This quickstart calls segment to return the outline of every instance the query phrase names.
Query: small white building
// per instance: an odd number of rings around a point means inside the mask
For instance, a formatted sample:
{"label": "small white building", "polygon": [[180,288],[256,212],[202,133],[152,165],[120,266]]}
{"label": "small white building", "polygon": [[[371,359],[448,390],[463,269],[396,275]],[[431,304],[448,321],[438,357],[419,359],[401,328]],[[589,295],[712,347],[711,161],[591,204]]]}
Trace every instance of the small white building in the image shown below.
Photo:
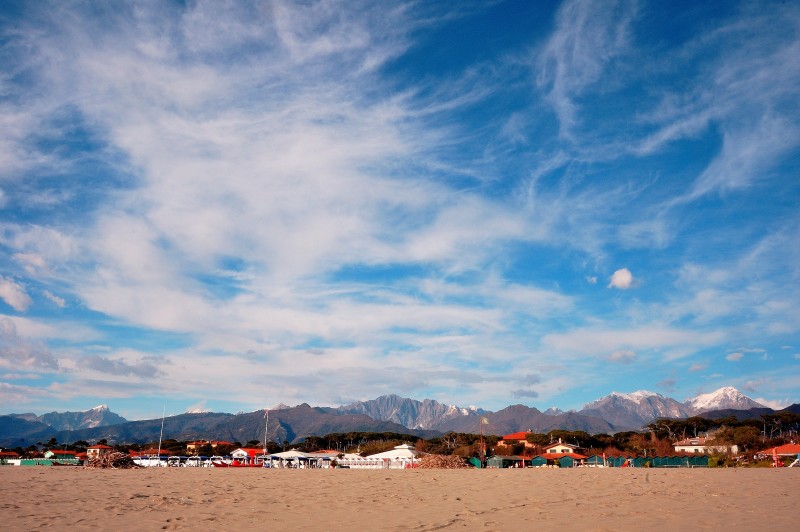
{"label": "small white building", "polygon": [[707,444],[712,440],[710,438],[702,437],[696,437],[694,438],[689,438],[676,442],[673,446],[676,452],[684,452],[698,454],[707,454],[715,452],[720,453],[728,453],[735,454],[739,452],[738,445],[711,445]]}
{"label": "small white building", "polygon": [[558,442],[548,445],[543,448],[544,456],[548,454],[568,454],[572,453],[575,454],[579,454],[583,449],[575,445],[563,443],[560,437]]}

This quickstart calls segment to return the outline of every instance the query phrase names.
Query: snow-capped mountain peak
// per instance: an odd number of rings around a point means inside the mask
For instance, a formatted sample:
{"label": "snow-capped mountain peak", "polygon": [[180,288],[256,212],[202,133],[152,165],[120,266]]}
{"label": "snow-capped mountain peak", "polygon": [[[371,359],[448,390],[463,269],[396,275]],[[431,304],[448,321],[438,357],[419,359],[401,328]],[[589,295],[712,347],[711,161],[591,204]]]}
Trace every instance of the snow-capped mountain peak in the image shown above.
{"label": "snow-capped mountain peak", "polygon": [[689,409],[696,413],[712,410],[726,409],[743,410],[765,406],[751,399],[735,388],[730,386],[726,386],[712,392],[699,395],[695,397],[687,399],[684,403]]}
{"label": "snow-capped mountain peak", "polygon": [[688,417],[688,410],[683,404],[654,392],[641,390],[630,393],[613,392],[607,396],[587,404],[579,413],[599,417],[608,421],[617,426],[637,429],[645,425],[654,419],[663,417],[682,418]]}
{"label": "snow-capped mountain peak", "polygon": [[664,398],[659,393],[652,392],[645,390],[639,390],[631,393],[627,393],[613,392],[609,395],[638,403],[641,403],[653,397],[657,397]]}

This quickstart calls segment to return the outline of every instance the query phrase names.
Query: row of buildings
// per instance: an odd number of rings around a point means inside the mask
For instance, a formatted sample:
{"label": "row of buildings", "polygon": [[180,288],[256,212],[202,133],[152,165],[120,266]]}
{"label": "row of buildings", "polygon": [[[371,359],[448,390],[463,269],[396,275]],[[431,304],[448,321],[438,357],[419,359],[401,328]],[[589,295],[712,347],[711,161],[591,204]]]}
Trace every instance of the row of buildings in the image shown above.
{"label": "row of buildings", "polygon": [[[535,454],[538,447],[526,439],[531,432],[518,432],[503,436],[496,448],[497,454],[487,460],[488,467],[553,466],[570,467],[587,465],[591,466],[624,467],[648,464],[655,467],[690,467],[707,466],[709,454],[723,454],[734,455],[739,453],[738,445],[720,445],[705,437],[686,438],[673,444],[674,454],[670,456],[654,457],[645,457],[621,454],[612,456],[600,455],[588,456],[585,450],[578,446],[558,441],[542,448],[541,453]],[[754,458],[772,458],[777,465],[787,459],[790,464],[796,464],[800,459],[800,444],[791,443],[755,453]],[[523,456],[502,455],[503,449],[509,449],[523,445]]]}
{"label": "row of buildings", "polygon": [[[629,455],[590,455],[579,446],[559,441],[543,447],[541,450],[527,439],[530,432],[518,432],[503,436],[495,448],[495,453],[483,463],[477,457],[469,460],[474,466],[496,468],[521,467],[577,467],[581,466],[606,467],[638,467],[646,465],[656,467],[702,467],[708,465],[708,456],[712,453],[738,453],[738,447],[714,445],[702,437],[682,440],[674,444],[675,455],[659,457],[644,457]],[[237,448],[225,457],[169,457],[172,453],[156,449],[130,453],[136,463],[143,465],[183,465],[229,467],[279,467],[320,468],[337,467],[378,469],[392,469],[415,467],[420,454],[412,445],[402,444],[389,451],[364,457],[360,455],[335,451],[320,451],[308,453],[292,450],[281,453],[268,454],[259,448]],[[0,464],[28,465],[79,464],[114,451],[109,445],[98,444],[88,447],[85,453],[63,450],[47,450],[42,458],[22,459],[14,451],[0,451]],[[776,464],[796,464],[800,458],[800,444],[791,443],[757,452],[755,458],[772,458]],[[194,453],[203,448],[221,449],[233,447],[232,443],[199,441],[187,443],[187,451]],[[518,455],[510,454],[511,449],[523,445],[524,451]]]}

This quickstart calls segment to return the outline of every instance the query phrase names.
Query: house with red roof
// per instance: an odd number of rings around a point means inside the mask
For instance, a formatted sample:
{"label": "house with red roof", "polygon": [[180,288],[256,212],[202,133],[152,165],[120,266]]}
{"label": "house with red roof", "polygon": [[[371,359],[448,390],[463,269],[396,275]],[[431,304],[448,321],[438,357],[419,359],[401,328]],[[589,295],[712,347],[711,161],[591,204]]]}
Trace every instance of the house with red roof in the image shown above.
{"label": "house with red roof", "polygon": [[[523,444],[526,450],[529,449],[535,449],[536,445],[527,440],[527,436],[533,432],[529,431],[524,431],[522,432],[517,432],[505,435],[497,444],[499,446],[504,446],[508,448],[518,444]],[[497,450],[498,454],[502,454],[503,449],[498,448]]]}
{"label": "house with red roof", "polygon": [[19,454],[13,451],[0,451],[0,464],[8,464],[10,460],[17,460],[20,458]]}
{"label": "house with red roof", "polygon": [[576,445],[565,443],[559,438],[558,442],[556,442],[544,447],[544,454],[581,454],[584,450],[584,449]]}
{"label": "house with red roof", "polygon": [[110,453],[112,451],[112,447],[102,444],[98,444],[88,447],[86,451],[86,455],[87,459],[96,459],[100,458],[105,455]]}
{"label": "house with red roof", "polygon": [[589,457],[582,453],[583,449],[576,445],[564,443],[559,437],[559,441],[544,447],[543,453],[538,456],[545,459],[548,465],[553,465],[564,462],[570,466],[583,464]]}
{"label": "house with red roof", "polygon": [[695,437],[681,440],[673,444],[676,453],[708,454],[713,452],[720,453],[731,453],[736,454],[740,451],[737,445],[729,445],[711,444],[712,438],[704,437]]}

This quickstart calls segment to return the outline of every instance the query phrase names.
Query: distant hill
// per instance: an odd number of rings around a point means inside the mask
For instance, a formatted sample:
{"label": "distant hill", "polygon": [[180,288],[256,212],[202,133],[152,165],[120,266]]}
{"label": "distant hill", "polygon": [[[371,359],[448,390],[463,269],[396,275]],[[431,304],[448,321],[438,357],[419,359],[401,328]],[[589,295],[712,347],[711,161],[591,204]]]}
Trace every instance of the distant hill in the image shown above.
{"label": "distant hill", "polygon": [[600,418],[618,428],[624,427],[637,429],[657,418],[667,417],[672,418],[682,418],[689,417],[690,411],[687,407],[675,400],[653,392],[643,391],[639,391],[631,393],[620,393],[616,392],[588,404],[579,413]]}
{"label": "distant hill", "polygon": [[781,410],[778,412],[788,412],[796,414],[800,414],[800,404],[793,404],[788,407]]}
{"label": "distant hill", "polygon": [[17,446],[26,447],[37,442],[46,441],[55,436],[57,431],[48,425],[38,421],[31,421],[21,417],[10,415],[0,416],[0,447],[12,448]]}
{"label": "distant hill", "polygon": [[[616,432],[615,427],[601,419],[572,412],[555,415],[544,414],[535,408],[519,404],[507,407],[497,412],[487,412],[483,415],[489,422],[483,429],[488,433],[499,435],[522,431],[547,432],[556,429],[583,431],[591,433],[611,433]],[[477,433],[480,429],[479,421],[480,416],[456,418],[439,426],[439,430],[460,432]]]}
{"label": "distant hill", "polygon": [[113,412],[105,405],[100,405],[89,410],[76,412],[52,412],[38,416],[30,413],[22,414],[10,414],[10,416],[15,417],[29,421],[37,421],[45,424],[58,431],[73,430],[125,423],[126,419]]}
{"label": "distant hill", "polygon": [[426,399],[421,401],[405,398],[393,394],[379,397],[373,400],[353,403],[346,406],[342,406],[337,409],[340,413],[357,414],[364,414],[376,420],[391,421],[411,429],[438,430],[452,420],[459,420],[463,418],[474,418],[485,411],[474,408],[464,408],[440,403],[434,400]]}

